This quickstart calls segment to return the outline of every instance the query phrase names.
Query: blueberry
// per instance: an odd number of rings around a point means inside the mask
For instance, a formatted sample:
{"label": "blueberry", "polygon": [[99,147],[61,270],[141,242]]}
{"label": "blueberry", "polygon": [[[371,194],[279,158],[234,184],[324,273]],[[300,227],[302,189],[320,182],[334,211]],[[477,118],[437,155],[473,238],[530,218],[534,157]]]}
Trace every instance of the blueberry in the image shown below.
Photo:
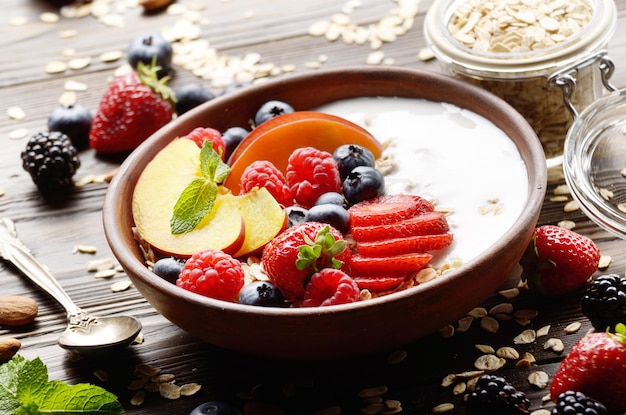
{"label": "blueberry", "polygon": [[190,412],[189,415],[235,415],[235,412],[231,405],[228,404],[228,403],[216,401],[210,401],[212,402],[207,402],[197,407]]}
{"label": "blueberry", "polygon": [[345,198],[342,194],[335,192],[326,192],[321,195],[314,204],[317,205],[332,204],[343,207],[346,210],[349,206]]}
{"label": "blueberry", "polygon": [[268,120],[281,115],[295,112],[294,108],[290,105],[282,101],[275,100],[271,100],[262,105],[257,112],[255,116],[255,125],[257,126]]}
{"label": "blueberry", "polygon": [[343,192],[349,204],[352,205],[361,201],[373,198],[384,193],[384,177],[377,169],[367,166],[357,166],[351,171],[343,182]]}
{"label": "blueberry", "polygon": [[256,281],[244,286],[239,293],[238,303],[242,304],[269,307],[282,307],[286,306],[285,299],[281,291],[271,283],[264,281]]}
{"label": "blueberry", "polygon": [[374,167],[375,158],[372,152],[366,148],[362,146],[354,144],[346,144],[337,148],[333,153],[333,157],[337,163],[342,182],[354,168],[358,166],[365,166]]}
{"label": "blueberry", "polygon": [[173,49],[171,43],[164,38],[158,31],[138,36],[132,40],[128,47],[127,54],[129,63],[133,69],[137,69],[139,62],[141,62],[145,65],[151,65],[154,61],[156,65],[161,68],[157,73],[158,77],[160,78],[166,75],[170,72],[173,54]]}
{"label": "blueberry", "polygon": [[48,119],[48,127],[49,131],[58,131],[68,136],[76,149],[84,149],[88,147],[89,141],[89,135],[91,128],[93,116],[87,108],[80,104],[65,106],[59,106],[53,110]]}
{"label": "blueberry", "polygon": [[249,131],[241,127],[231,127],[222,133],[222,138],[226,146],[225,153],[226,161],[235,150],[235,149],[239,144],[249,133]]}
{"label": "blueberry", "polygon": [[298,206],[291,206],[284,209],[287,215],[288,219],[288,227],[294,226],[304,222],[304,218],[308,210],[305,208]]}
{"label": "blueberry", "polygon": [[154,265],[153,268],[153,273],[170,282],[175,283],[184,265],[184,262],[176,258],[172,257],[160,258]]}
{"label": "blueberry", "polygon": [[174,92],[176,99],[175,109],[178,116],[194,108],[203,103],[215,98],[215,95],[206,87],[199,83],[187,83],[175,89]]}
{"label": "blueberry", "polygon": [[345,208],[334,204],[323,204],[321,205],[317,205],[310,208],[304,218],[304,222],[316,222],[327,223],[339,231],[344,234],[348,232],[350,228],[350,220],[348,212]]}

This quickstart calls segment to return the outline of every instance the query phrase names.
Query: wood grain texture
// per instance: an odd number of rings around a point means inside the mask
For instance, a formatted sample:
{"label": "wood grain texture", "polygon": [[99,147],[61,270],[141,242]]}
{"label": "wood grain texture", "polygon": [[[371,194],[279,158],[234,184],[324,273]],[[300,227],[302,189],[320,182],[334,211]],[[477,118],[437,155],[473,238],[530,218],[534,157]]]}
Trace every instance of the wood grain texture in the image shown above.
{"label": "wood grain texture", "polygon": [[[63,19],[55,25],[39,22],[40,13],[59,10],[59,2],[36,0],[3,0],[0,16],[0,189],[0,215],[15,220],[19,235],[41,262],[47,265],[73,299],[84,309],[105,315],[123,312],[140,318],[144,326],[145,342],[107,360],[75,361],[55,343],[65,324],[64,312],[52,299],[41,293],[7,264],[0,263],[1,294],[32,296],[41,307],[35,324],[19,329],[0,328],[0,336],[17,337],[23,344],[20,353],[29,358],[40,357],[49,368],[51,378],[73,383],[86,382],[97,383],[118,394],[128,414],[184,415],[203,401],[227,400],[242,408],[247,404],[269,404],[276,411],[252,412],[249,406],[246,413],[271,413],[312,414],[324,408],[338,406],[345,413],[358,413],[366,404],[358,395],[359,390],[383,385],[389,387],[383,398],[400,400],[405,414],[425,414],[442,402],[455,402],[454,414],[464,414],[462,399],[439,385],[445,375],[471,370],[479,353],[473,346],[478,342],[498,347],[512,344],[512,338],[525,328],[512,321],[503,321],[497,336],[480,330],[476,322],[469,332],[444,340],[437,334],[407,346],[407,359],[390,365],[387,353],[357,360],[322,363],[269,361],[240,355],[199,342],[161,317],[133,288],[121,293],[111,293],[109,284],[125,277],[119,274],[112,280],[99,280],[86,270],[88,262],[112,256],[102,231],[101,207],[107,184],[90,184],[77,190],[68,201],[53,206],[42,199],[21,166],[20,155],[26,140],[9,138],[12,131],[25,127],[31,134],[45,129],[47,116],[57,104],[67,80],[86,83],[89,89],[77,93],[78,102],[94,110],[107,83],[122,62],[104,63],[97,58],[103,51],[124,50],[132,38],[139,34],[171,25],[181,17],[163,13],[144,14],[140,8],[129,8],[123,13],[124,28],[107,27],[91,16],[80,19]],[[371,50],[368,45],[356,46],[309,36],[306,31],[312,23],[341,11],[344,3],[333,0],[199,0],[208,6],[199,13],[208,20],[201,33],[222,54],[241,55],[251,51],[261,54],[263,62],[297,65],[296,72],[312,71],[305,63],[323,60],[322,69],[364,64]],[[550,334],[563,340],[567,349],[591,327],[579,311],[579,292],[554,301],[541,301],[527,296],[514,300],[515,308],[537,308],[540,314],[532,322],[532,329],[551,324]],[[170,401],[150,393],[144,405],[135,408],[128,403],[134,391],[127,390],[135,364],[148,363],[176,376],[177,383],[198,382],[203,388],[196,396]],[[625,243],[597,227],[579,211],[564,213],[563,204],[550,202],[551,193],[559,183],[550,183],[540,221],[543,225],[567,219],[576,222],[576,230],[592,238],[613,261],[606,271],[623,275],[626,265]],[[543,350],[543,339],[517,349],[534,353],[538,366],[516,370],[512,361],[499,371],[533,400],[532,410],[551,406],[541,401],[548,391],[535,389],[526,379],[532,371],[541,370],[553,374],[563,354]],[[431,1],[423,0],[414,27],[395,42],[384,45],[382,51],[398,66],[440,71],[437,61],[421,62],[416,55],[424,45],[423,18]],[[612,81],[618,87],[626,84],[626,0],[617,0],[619,24],[608,51],[618,67]],[[109,173],[120,163],[121,158],[100,158],[88,150],[80,153],[82,165],[76,178]],[[355,22],[366,26],[385,15],[397,4],[389,0],[364,0],[353,16]],[[51,75],[43,69],[50,60],[69,60],[63,54],[71,48],[77,56],[90,56],[93,62],[87,68]],[[191,72],[177,68],[172,87],[196,80]],[[24,120],[9,119],[6,108],[19,105],[27,114]],[[563,328],[572,321],[582,321],[582,327],[576,334],[564,335]],[[75,253],[76,244],[97,246],[97,254]],[[97,369],[107,370],[110,379],[103,383],[92,374]],[[77,30],[77,37],[61,39],[59,30]],[[496,294],[484,303],[486,307],[502,302],[503,298]],[[21,26],[11,25],[12,19],[24,16],[29,22]],[[179,0],[180,5],[193,2]]]}

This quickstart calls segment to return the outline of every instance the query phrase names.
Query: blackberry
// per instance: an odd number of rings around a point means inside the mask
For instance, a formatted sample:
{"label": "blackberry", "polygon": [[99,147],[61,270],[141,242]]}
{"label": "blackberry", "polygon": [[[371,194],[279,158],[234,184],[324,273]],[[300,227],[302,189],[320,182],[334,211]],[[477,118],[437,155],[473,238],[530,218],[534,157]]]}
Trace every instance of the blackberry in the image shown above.
{"label": "blackberry", "polygon": [[480,377],[477,382],[474,391],[468,396],[467,405],[468,414],[483,415],[510,415],[529,414],[530,401],[523,392],[517,390],[502,377],[486,374]]}
{"label": "blackberry", "polygon": [[67,135],[56,131],[50,132],[41,132],[31,137],[28,142],[25,149],[21,154],[23,168],[29,173],[33,181],[41,192],[46,195],[69,189],[74,186],[72,177],[80,166],[80,162],[76,149]]}
{"label": "blackberry", "polygon": [[567,391],[560,394],[557,398],[556,405],[551,411],[551,415],[604,415],[608,414],[607,408],[601,403],[587,396],[580,392],[571,391]]}
{"label": "blackberry", "polygon": [[613,328],[618,323],[622,323],[626,324],[626,279],[622,278],[616,274],[608,274],[597,277],[587,289],[581,300],[581,309],[583,314],[588,317],[595,330],[604,331],[608,328]]}

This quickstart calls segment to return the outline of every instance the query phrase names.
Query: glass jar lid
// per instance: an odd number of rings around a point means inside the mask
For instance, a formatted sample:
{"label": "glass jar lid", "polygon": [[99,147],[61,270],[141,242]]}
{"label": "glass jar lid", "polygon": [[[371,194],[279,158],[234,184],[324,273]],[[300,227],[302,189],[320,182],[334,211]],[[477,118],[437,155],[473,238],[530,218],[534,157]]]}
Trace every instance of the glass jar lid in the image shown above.
{"label": "glass jar lid", "polygon": [[[490,51],[476,50],[459,41],[449,30],[448,25],[458,11],[470,4],[486,7],[494,2],[487,3],[476,0],[435,0],[427,13],[424,28],[426,40],[438,59],[444,63],[458,67],[465,72],[485,76],[490,73],[494,79],[513,77],[526,77],[547,76],[565,66],[571,65],[600,49],[605,48],[615,29],[617,18],[617,11],[613,0],[583,0],[590,6],[592,13],[588,22],[577,31],[573,31],[572,35],[546,47],[523,51],[508,50]],[[468,14],[462,22],[470,28],[480,13]],[[558,2],[565,7],[572,2],[568,0]],[[517,17],[532,22],[533,16]],[[534,24],[541,27],[542,23],[538,20]]]}
{"label": "glass jar lid", "polygon": [[626,88],[613,92],[597,100],[579,114],[569,129],[565,143],[563,165],[565,179],[581,209],[590,219],[605,229],[626,240]]}

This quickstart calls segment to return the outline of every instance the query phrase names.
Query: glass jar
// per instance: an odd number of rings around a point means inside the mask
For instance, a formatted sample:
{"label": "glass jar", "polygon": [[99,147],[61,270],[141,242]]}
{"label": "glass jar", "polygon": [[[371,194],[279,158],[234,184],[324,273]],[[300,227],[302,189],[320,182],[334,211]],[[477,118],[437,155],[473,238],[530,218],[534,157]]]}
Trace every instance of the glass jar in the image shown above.
{"label": "glass jar", "polygon": [[[444,73],[477,85],[504,99],[526,118],[541,141],[549,167],[561,164],[566,134],[573,121],[572,108],[581,111],[603,94],[602,60],[606,60],[606,47],[615,30],[617,15],[614,0],[554,0],[550,1],[506,0],[435,0],[427,14],[424,29],[427,43],[439,61]],[[563,80],[563,73],[574,84],[558,85],[556,80]]]}
{"label": "glass jar", "polygon": [[577,116],[566,136],[564,151],[563,170],[566,182],[570,188],[573,197],[578,203],[582,211],[592,220],[605,229],[626,240],[626,90],[615,90],[590,105]]}

